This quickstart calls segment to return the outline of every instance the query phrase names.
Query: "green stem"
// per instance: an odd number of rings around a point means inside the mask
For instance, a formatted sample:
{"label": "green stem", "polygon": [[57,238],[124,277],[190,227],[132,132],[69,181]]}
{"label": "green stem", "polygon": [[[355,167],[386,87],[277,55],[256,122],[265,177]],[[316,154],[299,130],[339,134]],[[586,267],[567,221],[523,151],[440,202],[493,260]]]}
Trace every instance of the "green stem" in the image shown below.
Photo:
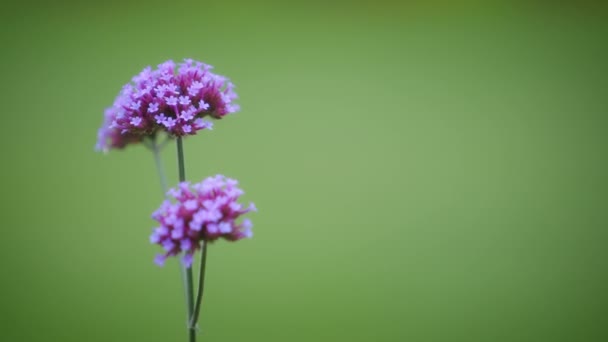
{"label": "green stem", "polygon": [[[186,292],[188,313],[189,321],[193,316],[194,305],[193,284],[192,267],[185,267],[185,276]],[[183,143],[181,137],[177,137],[177,151],[178,165],[179,179],[180,183],[185,181],[185,169],[184,162]],[[196,329],[188,323],[189,341],[192,342],[196,342]]]}
{"label": "green stem", "polygon": [[[165,197],[168,191],[168,187],[160,153],[161,150],[169,139],[162,143],[158,143],[156,137],[155,137],[145,142],[147,147],[152,151],[154,158],[157,171],[159,177],[162,190]],[[185,266],[180,265],[180,270],[185,297],[185,300],[187,304],[187,313],[188,323],[192,315],[190,302],[192,297],[191,293],[193,285],[187,286],[192,283],[192,275],[190,269],[190,281],[188,281],[188,273]],[[195,335],[188,326],[189,332],[189,342],[195,342]],[[180,168],[183,169],[183,153],[181,159]],[[184,172],[180,170],[180,178]]]}
{"label": "green stem", "polygon": [[197,296],[193,315],[190,320],[189,324],[191,329],[195,329],[198,319],[203,295],[204,287],[206,264],[206,258],[208,245],[203,240],[201,247],[201,260],[200,264],[198,285]]}
{"label": "green stem", "polygon": [[[168,189],[165,175],[161,157],[160,156],[160,151],[163,146],[165,142],[157,144],[156,137],[151,139],[151,143],[147,145],[153,153],[155,161],[156,168],[158,173],[164,198],[167,196]],[[182,280],[182,284],[184,289],[185,299],[187,302],[187,293],[186,278],[185,269],[182,265],[180,268],[180,272]],[[188,318],[189,320],[190,315],[188,311]]]}

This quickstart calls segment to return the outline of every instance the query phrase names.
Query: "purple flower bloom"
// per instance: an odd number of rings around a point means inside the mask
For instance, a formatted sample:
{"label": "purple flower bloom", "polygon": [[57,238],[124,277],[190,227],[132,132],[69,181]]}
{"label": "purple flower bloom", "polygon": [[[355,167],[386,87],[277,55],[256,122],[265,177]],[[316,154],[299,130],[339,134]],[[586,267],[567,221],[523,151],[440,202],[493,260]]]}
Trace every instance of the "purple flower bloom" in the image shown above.
{"label": "purple flower bloom", "polygon": [[166,116],[162,113],[158,115],[153,116],[157,124],[164,124],[162,123],[166,120]]}
{"label": "purple flower bloom", "polygon": [[194,121],[194,126],[199,129],[207,129],[212,130],[213,128],[213,123],[209,121],[205,121],[205,120],[199,118]]}
{"label": "purple flower bloom", "polygon": [[158,111],[159,107],[158,103],[150,103],[148,107],[148,113],[154,113]]}
{"label": "purple flower bloom", "polygon": [[163,202],[159,209],[153,213],[152,218],[160,223],[160,227],[155,229],[150,237],[150,242],[162,246],[166,253],[156,257],[155,262],[162,266],[166,258],[184,252],[183,262],[189,267],[192,262],[192,257],[195,251],[200,248],[200,241],[212,242],[220,238],[233,241],[252,237],[252,222],[246,218],[240,223],[236,222],[242,214],[258,210],[251,202],[247,208],[236,202],[244,192],[238,187],[238,181],[219,175],[205,179],[199,183],[192,185],[186,182],[180,183],[178,187],[170,189],[167,194],[175,199],[175,204],[168,201]]}
{"label": "purple flower bloom", "polygon": [[162,124],[167,128],[170,129],[175,126],[177,121],[174,118],[170,117],[166,119],[165,119]]}
{"label": "purple flower bloom", "polygon": [[131,124],[132,125],[137,127],[138,126],[139,126],[142,120],[142,118],[140,117],[133,117],[130,122]]}
{"label": "purple flower bloom", "polygon": [[180,95],[179,100],[180,105],[186,106],[190,105],[191,102],[190,97],[186,96],[181,96]]}
{"label": "purple flower bloom", "polygon": [[209,108],[209,104],[205,103],[204,100],[201,100],[199,103],[199,109],[203,110],[207,110]]}
{"label": "purple flower bloom", "polygon": [[132,82],[124,86],[111,107],[105,111],[104,121],[98,132],[98,140],[95,149],[107,151],[112,148],[123,148],[128,144],[141,142],[144,137],[153,135],[160,131],[164,131],[173,136],[195,135],[199,130],[211,129],[212,125],[199,119],[209,116],[215,119],[219,119],[238,110],[238,106],[234,102],[237,98],[233,84],[225,77],[212,73],[210,65],[187,59],[178,65],[171,61],[164,62],[155,69],[147,67],[138,75],[132,78]]}
{"label": "purple flower bloom", "polygon": [[178,102],[178,100],[175,96],[171,96],[167,98],[166,99],[166,104],[170,106],[176,106]]}
{"label": "purple flower bloom", "polygon": [[[137,143],[141,141],[141,136],[131,133],[131,129],[127,130],[123,135],[121,127],[120,129],[116,119],[120,118],[124,118],[124,109],[122,108],[110,107],[104,111],[104,121],[102,126],[99,130],[97,136],[98,140],[96,146],[96,150],[102,151],[106,151],[110,148],[123,148],[130,143]],[[122,124],[130,124],[130,119],[129,121]]]}

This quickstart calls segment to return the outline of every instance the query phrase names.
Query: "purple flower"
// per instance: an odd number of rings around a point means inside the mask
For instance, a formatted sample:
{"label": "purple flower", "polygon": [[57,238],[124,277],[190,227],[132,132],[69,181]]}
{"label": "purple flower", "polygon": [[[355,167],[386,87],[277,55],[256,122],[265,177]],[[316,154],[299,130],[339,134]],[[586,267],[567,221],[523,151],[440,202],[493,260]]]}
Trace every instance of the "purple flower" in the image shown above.
{"label": "purple flower", "polygon": [[139,126],[142,120],[142,118],[140,117],[133,117],[130,122],[131,124],[132,125],[137,127],[138,126]]}
{"label": "purple flower", "polygon": [[207,116],[215,119],[219,119],[238,110],[238,106],[234,102],[237,98],[233,84],[225,77],[211,73],[211,66],[187,59],[178,65],[171,61],[164,62],[155,69],[147,67],[138,75],[132,78],[132,82],[124,86],[111,107],[105,111],[104,122],[99,130],[96,149],[106,151],[112,148],[123,148],[128,144],[141,142],[145,136],[152,136],[162,130],[173,136],[195,135],[199,130],[211,129],[212,125],[199,120]]}
{"label": "purple flower", "polygon": [[174,118],[170,117],[166,119],[165,119],[162,124],[167,128],[170,129],[175,126],[177,121]]}
{"label": "purple flower", "polygon": [[166,117],[162,112],[161,114],[153,116],[157,124],[163,124],[167,118]]}
{"label": "purple flower", "polygon": [[[139,135],[133,134],[128,130],[123,134],[116,121],[118,117],[124,117],[124,109],[120,108],[110,107],[104,111],[104,121],[102,127],[98,130],[96,150],[102,151],[106,151],[110,148],[123,148],[130,143],[137,143],[141,141],[141,137]],[[130,119],[127,123],[130,125]]]}
{"label": "purple flower", "polygon": [[203,110],[207,110],[209,108],[209,104],[205,103],[204,100],[201,100],[199,103],[199,109]]}
{"label": "purple flower", "polygon": [[158,111],[159,107],[158,103],[150,103],[148,107],[148,113],[154,113]]}
{"label": "purple flower", "polygon": [[176,106],[178,102],[178,100],[175,96],[171,96],[165,99],[166,103],[166,104],[170,106]]}
{"label": "purple flower", "polygon": [[179,100],[180,105],[186,106],[190,105],[191,102],[190,97],[186,96],[181,96],[180,95]]}
{"label": "purple flower", "polygon": [[251,220],[245,219],[238,223],[237,222],[242,214],[258,210],[252,202],[246,208],[237,201],[244,192],[238,187],[238,182],[222,175],[218,175],[206,179],[199,183],[192,185],[186,182],[180,183],[178,187],[170,189],[166,195],[173,197],[175,203],[168,201],[163,202],[159,209],[153,213],[152,218],[160,223],[160,227],[154,229],[149,242],[160,245],[166,252],[156,257],[155,262],[161,266],[167,257],[177,255],[184,251],[183,262],[189,267],[192,262],[192,257],[195,251],[200,248],[200,241],[212,242],[220,238],[232,241],[253,237]]}

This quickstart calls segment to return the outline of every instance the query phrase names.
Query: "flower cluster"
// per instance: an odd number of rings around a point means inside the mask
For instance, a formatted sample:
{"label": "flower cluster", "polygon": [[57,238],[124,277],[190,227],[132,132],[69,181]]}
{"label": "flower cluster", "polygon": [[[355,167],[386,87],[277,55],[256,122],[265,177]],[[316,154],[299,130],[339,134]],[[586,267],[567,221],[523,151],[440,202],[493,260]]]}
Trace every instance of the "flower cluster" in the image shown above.
{"label": "flower cluster", "polygon": [[244,207],[236,201],[244,192],[239,188],[236,180],[217,175],[191,186],[188,182],[181,182],[177,188],[169,190],[168,195],[176,200],[174,204],[167,199],[157,211],[153,213],[152,218],[159,222],[160,226],[154,230],[150,238],[151,243],[160,244],[166,252],[156,257],[155,262],[162,266],[167,257],[184,252],[183,261],[188,268],[192,263],[192,258],[195,251],[200,248],[200,241],[214,241],[221,238],[231,241],[252,237],[252,222],[246,218],[239,224],[235,222],[240,216],[248,212],[257,210],[254,204],[250,203],[248,207]]}
{"label": "flower cluster", "polygon": [[195,135],[197,131],[212,128],[212,123],[202,119],[207,116],[217,119],[239,110],[239,106],[232,102],[238,97],[234,91],[234,86],[226,77],[212,73],[210,65],[186,59],[178,65],[171,60],[160,64],[156,70],[148,67],[132,79],[132,83],[125,85],[115,100],[113,106],[105,111],[104,123],[98,132],[98,138],[96,149],[106,151],[111,148],[122,148],[131,143],[140,142],[145,136],[153,136],[159,131],[164,131],[173,136]]}

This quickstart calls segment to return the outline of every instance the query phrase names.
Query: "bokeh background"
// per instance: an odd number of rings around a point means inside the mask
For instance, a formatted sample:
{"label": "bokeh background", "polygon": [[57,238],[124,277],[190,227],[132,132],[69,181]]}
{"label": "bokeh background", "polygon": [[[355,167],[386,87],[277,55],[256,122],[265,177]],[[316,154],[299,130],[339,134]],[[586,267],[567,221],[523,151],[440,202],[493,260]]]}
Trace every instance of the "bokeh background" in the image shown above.
{"label": "bokeh background", "polygon": [[[236,244],[220,242],[210,248],[200,341],[608,341],[608,148],[608,17],[604,7],[591,3],[397,3],[386,1],[321,1],[263,2],[234,0],[185,2],[105,2],[3,3],[0,13],[2,130],[0,148],[2,198],[0,252],[0,341],[186,341],[184,299],[176,260],[159,269],[151,261],[159,249],[147,241],[154,225],[149,214],[159,206],[162,197],[151,154],[140,145],[104,155],[93,150],[102,115],[124,83],[146,66],[189,57],[205,61],[235,81],[243,110],[216,123],[216,129],[185,140],[187,177],[194,182],[219,172],[236,178],[261,211],[253,215],[255,238]],[[169,145],[162,154],[171,184],[176,184],[175,145]]]}

